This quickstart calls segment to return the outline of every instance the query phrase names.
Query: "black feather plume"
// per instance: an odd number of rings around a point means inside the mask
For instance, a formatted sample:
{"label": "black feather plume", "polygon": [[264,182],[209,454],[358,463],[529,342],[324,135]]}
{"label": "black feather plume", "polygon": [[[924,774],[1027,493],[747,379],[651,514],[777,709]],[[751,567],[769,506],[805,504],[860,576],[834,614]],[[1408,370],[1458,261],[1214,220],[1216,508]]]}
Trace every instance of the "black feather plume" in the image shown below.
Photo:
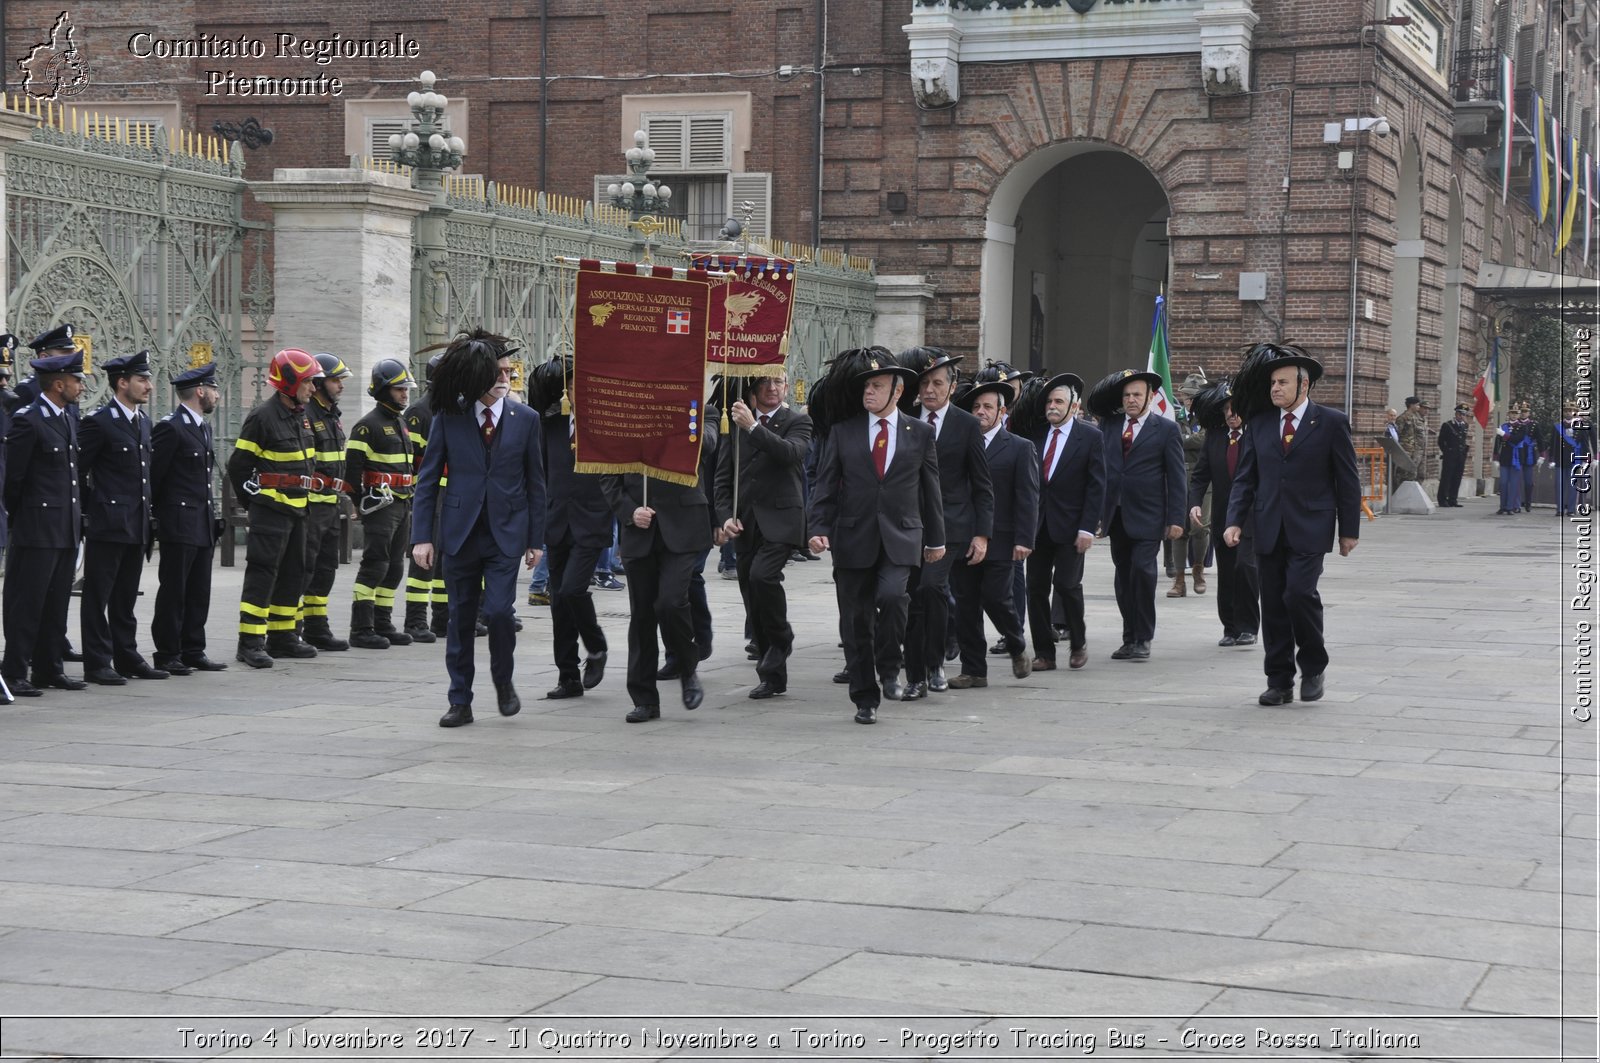
{"label": "black feather plume", "polygon": [[1020,383],[1019,393],[1009,408],[1008,432],[1026,438],[1032,438],[1042,432],[1048,423],[1044,414],[1048,392],[1046,388],[1047,380],[1040,377],[1030,377]]}
{"label": "black feather plume", "polygon": [[570,374],[570,359],[565,365],[560,357],[555,357],[533,368],[530,374],[526,393],[529,405],[544,415],[560,413],[559,404],[565,388],[565,377]]}
{"label": "black feather plume", "polygon": [[1191,404],[1191,413],[1203,429],[1214,431],[1225,430],[1227,426],[1224,408],[1233,393],[1230,378],[1224,378],[1202,389],[1194,395]]}
{"label": "black feather plume", "polygon": [[468,415],[476,401],[495,386],[499,359],[507,354],[509,340],[479,328],[469,333],[465,331],[445,346],[444,355],[431,375],[428,388],[429,409],[436,414]]}
{"label": "black feather plume", "polygon": [[810,386],[807,393],[807,409],[819,439],[834,425],[861,413],[863,384],[853,378],[869,369],[874,360],[881,366],[897,364],[894,354],[882,347],[852,349],[842,352],[829,362],[827,372]]}

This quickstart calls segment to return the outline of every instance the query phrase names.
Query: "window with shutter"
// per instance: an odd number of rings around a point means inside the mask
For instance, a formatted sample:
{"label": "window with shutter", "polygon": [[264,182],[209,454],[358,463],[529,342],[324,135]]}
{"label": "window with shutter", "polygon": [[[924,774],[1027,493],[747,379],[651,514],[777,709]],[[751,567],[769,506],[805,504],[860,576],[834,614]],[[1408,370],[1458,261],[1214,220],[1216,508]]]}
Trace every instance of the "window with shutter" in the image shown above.
{"label": "window with shutter", "polygon": [[749,225],[748,237],[752,240],[765,240],[771,237],[771,173],[737,173],[728,175],[729,214],[740,219],[744,217],[744,202],[751,202],[754,208]]}
{"label": "window with shutter", "polygon": [[690,115],[687,120],[687,151],[686,170],[693,172],[699,172],[731,169],[730,147],[731,115],[727,114],[710,115]]}
{"label": "window with shutter", "polygon": [[1516,59],[1516,40],[1518,24],[1515,14],[1515,0],[1500,0],[1495,15],[1495,25],[1494,46],[1503,53]]}
{"label": "window with shutter", "polygon": [[650,169],[665,172],[680,172],[684,167],[685,152],[684,145],[687,116],[679,114],[646,114],[644,118],[644,128],[650,148],[655,151],[655,161]]}
{"label": "window with shutter", "polygon": [[1535,28],[1532,24],[1518,27],[1516,31],[1516,42],[1514,59],[1516,86],[1530,86],[1535,84]]}
{"label": "window with shutter", "polygon": [[731,169],[732,115],[727,112],[700,113],[681,112],[677,113],[647,113],[643,115],[643,125],[650,147],[657,153],[651,173],[725,173]]}

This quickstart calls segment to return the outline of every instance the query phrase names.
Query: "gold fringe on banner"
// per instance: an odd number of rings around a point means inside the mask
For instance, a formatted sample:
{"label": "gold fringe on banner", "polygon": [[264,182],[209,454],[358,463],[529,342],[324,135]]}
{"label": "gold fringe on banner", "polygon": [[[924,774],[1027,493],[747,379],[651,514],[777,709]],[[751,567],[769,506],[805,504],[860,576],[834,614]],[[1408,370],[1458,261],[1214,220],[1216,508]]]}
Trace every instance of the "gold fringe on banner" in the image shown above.
{"label": "gold fringe on banner", "polygon": [[779,353],[787,359],[789,353],[790,341],[790,333],[787,326],[780,340]]}
{"label": "gold fringe on banner", "polygon": [[787,362],[755,365],[751,364],[732,365],[708,361],[707,370],[720,373],[725,377],[748,378],[769,377],[780,371],[788,372]]}
{"label": "gold fringe on banner", "polygon": [[560,411],[563,416],[569,416],[573,413],[569,395],[565,387],[560,400]]}
{"label": "gold fringe on banner", "polygon": [[665,470],[643,463],[614,463],[577,461],[574,465],[574,472],[583,474],[622,475],[633,473],[644,475],[654,479],[692,487],[698,483],[698,475],[686,474]]}

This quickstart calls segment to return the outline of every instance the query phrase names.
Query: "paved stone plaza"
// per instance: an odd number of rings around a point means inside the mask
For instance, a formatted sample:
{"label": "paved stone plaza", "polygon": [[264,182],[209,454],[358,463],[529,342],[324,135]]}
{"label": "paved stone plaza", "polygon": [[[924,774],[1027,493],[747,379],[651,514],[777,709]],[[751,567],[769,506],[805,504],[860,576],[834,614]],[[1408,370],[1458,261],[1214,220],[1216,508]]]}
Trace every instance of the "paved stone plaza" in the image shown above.
{"label": "paved stone plaza", "polygon": [[[710,577],[718,651],[704,666],[706,705],[686,714],[666,683],[662,721],[624,725],[625,594],[596,592],[614,651],[605,685],[579,701],[549,703],[548,611],[520,605],[519,717],[502,720],[481,693],[475,726],[443,731],[443,644],[323,658],[23,701],[0,712],[0,1015],[125,1016],[4,1022],[4,1058],[50,1053],[145,1058],[554,1057],[538,1038],[567,1036],[562,1056],[937,1058],[936,1034],[971,1034],[949,1057],[1290,1057],[1313,1035],[1322,1053],[1389,1058],[1594,1058],[1596,728],[1570,719],[1561,692],[1579,616],[1567,608],[1573,533],[1547,511],[1507,519],[1476,498],[1461,511],[1369,522],[1351,559],[1330,558],[1323,584],[1333,661],[1324,702],[1263,710],[1259,649],[1218,649],[1214,594],[1160,602],[1152,663],[1110,662],[1117,624],[1105,543],[1089,555],[1090,666],[1017,680],[993,657],[990,688],[883,707],[877,727],[856,726],[841,686],[829,564],[790,565],[789,586],[799,639],[787,697],[752,703],[735,584]],[[213,655],[231,660],[240,569],[220,570],[212,608]],[[351,569],[336,584],[335,630],[347,617]],[[356,1042],[394,1033],[406,1047],[353,1049]]]}

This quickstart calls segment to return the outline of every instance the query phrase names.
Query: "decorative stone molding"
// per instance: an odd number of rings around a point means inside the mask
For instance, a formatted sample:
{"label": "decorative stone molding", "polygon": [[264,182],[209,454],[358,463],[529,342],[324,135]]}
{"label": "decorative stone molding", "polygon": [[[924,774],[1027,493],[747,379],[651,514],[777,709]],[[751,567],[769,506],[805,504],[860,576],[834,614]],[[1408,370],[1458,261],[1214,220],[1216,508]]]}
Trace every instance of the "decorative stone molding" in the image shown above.
{"label": "decorative stone molding", "polygon": [[927,313],[936,291],[923,275],[882,275],[877,278],[876,315],[873,332],[873,342],[896,352],[924,344]]}
{"label": "decorative stone molding", "polygon": [[1232,95],[1248,92],[1253,30],[1259,19],[1246,0],[1210,0],[1202,11],[1193,16],[1200,27],[1202,78],[1206,93],[1213,96]]}
{"label": "decorative stone molding", "polygon": [[959,62],[1002,62],[1196,53],[1201,56],[1202,82],[1208,95],[1228,95],[1248,91],[1251,41],[1258,17],[1251,8],[1251,0],[1170,0],[1156,5],[1109,0],[1071,0],[1067,3],[997,4],[980,9],[947,0],[917,3],[912,9],[912,21],[903,27],[911,46],[911,74],[916,98],[922,106],[950,106],[959,100]]}

